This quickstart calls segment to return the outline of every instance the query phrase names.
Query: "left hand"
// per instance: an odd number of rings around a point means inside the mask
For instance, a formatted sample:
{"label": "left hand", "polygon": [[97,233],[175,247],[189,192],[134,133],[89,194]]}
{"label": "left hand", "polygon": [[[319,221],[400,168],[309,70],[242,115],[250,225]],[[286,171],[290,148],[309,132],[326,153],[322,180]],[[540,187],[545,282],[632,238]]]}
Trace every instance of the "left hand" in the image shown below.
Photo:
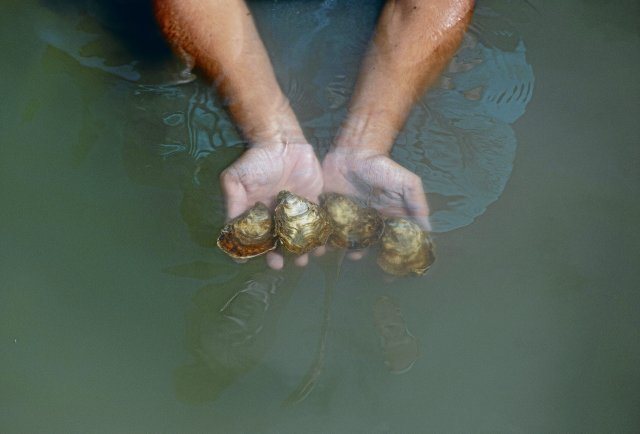
{"label": "left hand", "polygon": [[338,148],[329,152],[323,161],[324,191],[340,193],[358,198],[368,205],[379,210],[384,216],[407,216],[413,218],[424,230],[431,230],[428,218],[429,210],[421,178],[391,159],[388,155],[366,149],[350,149]]}

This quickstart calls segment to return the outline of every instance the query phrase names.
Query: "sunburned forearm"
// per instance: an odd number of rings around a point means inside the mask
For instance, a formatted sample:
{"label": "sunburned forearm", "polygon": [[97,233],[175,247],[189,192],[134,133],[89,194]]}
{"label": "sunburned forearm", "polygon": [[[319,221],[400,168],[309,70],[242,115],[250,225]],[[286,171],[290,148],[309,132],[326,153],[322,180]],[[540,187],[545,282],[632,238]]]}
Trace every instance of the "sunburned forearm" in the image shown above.
{"label": "sunburned forearm", "polygon": [[292,111],[276,80],[268,55],[257,31],[250,12],[243,0],[155,0],[156,15],[165,35],[174,46],[192,57],[197,67],[207,75],[216,85],[218,90],[227,102],[229,110],[240,129],[250,142],[261,145],[302,141],[302,134]]}
{"label": "sunburned forearm", "polygon": [[413,104],[436,79],[459,45],[471,17],[474,0],[389,0],[385,6],[377,26],[375,35],[368,53],[364,60],[350,107],[349,114],[335,142],[336,148],[366,149],[376,153],[389,153],[396,135],[402,127]]}

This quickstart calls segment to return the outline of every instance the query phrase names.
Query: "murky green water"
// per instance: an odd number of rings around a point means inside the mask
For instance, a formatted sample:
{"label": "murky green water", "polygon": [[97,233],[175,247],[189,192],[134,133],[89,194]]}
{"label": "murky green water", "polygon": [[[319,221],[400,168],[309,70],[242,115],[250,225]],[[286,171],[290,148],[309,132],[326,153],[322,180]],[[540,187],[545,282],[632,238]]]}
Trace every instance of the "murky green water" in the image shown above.
{"label": "murky green water", "polygon": [[[210,245],[224,218],[216,174],[242,151],[240,140],[207,84],[169,85],[177,68],[155,32],[145,3],[75,1],[5,2],[0,19],[3,45],[0,147],[0,431],[16,432],[637,432],[640,428],[640,273],[636,264],[640,249],[638,192],[640,69],[637,1],[620,1],[614,6],[588,0],[519,2],[480,2],[475,26],[446,77],[414,112],[393,155],[423,177],[434,211],[438,260],[427,276],[387,282],[371,257],[337,266],[330,255],[303,268],[269,273],[261,260],[238,266]],[[372,3],[351,14],[341,2],[261,2],[253,7],[282,82],[310,137],[322,153],[340,120],[358,62],[378,9]],[[325,312],[325,290],[333,288],[333,295]],[[318,352],[319,339],[326,325],[324,345]],[[391,374],[384,360],[401,372]]]}

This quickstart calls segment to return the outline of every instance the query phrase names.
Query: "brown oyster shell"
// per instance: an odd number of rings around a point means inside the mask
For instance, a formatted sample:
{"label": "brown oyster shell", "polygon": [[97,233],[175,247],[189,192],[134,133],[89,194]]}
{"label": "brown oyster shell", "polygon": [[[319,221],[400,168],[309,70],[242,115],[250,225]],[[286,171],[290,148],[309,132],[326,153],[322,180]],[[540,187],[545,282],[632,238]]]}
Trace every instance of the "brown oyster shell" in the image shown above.
{"label": "brown oyster shell", "polygon": [[228,222],[222,230],[218,238],[217,243],[219,248],[232,257],[240,259],[252,258],[263,254],[276,248],[277,244],[277,239],[275,236],[273,218],[268,208],[262,202],[257,202],[254,206],[241,215]]}
{"label": "brown oyster shell", "polygon": [[384,220],[378,211],[372,208],[361,206],[354,200],[344,195],[335,193],[326,193],[321,198],[321,204],[333,221],[334,231],[330,238],[330,243],[337,247],[351,249],[362,249],[371,246],[379,240],[384,230]]}
{"label": "brown oyster shell", "polygon": [[425,274],[435,260],[434,245],[427,232],[423,231],[418,225],[407,218],[399,217],[390,217],[385,220],[385,229],[381,239],[382,247],[377,259],[378,265],[387,273],[398,276],[403,276],[410,273],[414,273],[420,275]]}
{"label": "brown oyster shell", "polygon": [[304,198],[283,189],[277,196],[277,204],[275,210],[275,232],[283,246],[288,250],[297,254],[306,253],[317,247],[325,244],[333,229],[330,219],[325,210],[318,205]]}

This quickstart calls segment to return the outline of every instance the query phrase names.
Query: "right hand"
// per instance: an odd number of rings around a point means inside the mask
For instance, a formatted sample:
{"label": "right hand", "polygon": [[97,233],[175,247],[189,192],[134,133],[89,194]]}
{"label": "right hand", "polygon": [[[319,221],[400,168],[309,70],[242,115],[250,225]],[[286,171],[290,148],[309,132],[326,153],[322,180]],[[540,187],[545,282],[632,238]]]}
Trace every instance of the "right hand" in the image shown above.
{"label": "right hand", "polygon": [[[287,190],[316,202],[323,186],[322,170],[319,162],[311,145],[307,143],[289,144],[279,144],[255,145],[247,150],[244,154],[221,173],[220,177],[226,204],[227,217],[230,219],[236,217],[259,201],[273,209],[278,191]],[[269,266],[274,269],[281,269],[284,265],[284,259],[281,253],[269,252],[266,259]],[[303,266],[308,262],[308,255],[303,255],[296,258],[294,262],[298,265]]]}

